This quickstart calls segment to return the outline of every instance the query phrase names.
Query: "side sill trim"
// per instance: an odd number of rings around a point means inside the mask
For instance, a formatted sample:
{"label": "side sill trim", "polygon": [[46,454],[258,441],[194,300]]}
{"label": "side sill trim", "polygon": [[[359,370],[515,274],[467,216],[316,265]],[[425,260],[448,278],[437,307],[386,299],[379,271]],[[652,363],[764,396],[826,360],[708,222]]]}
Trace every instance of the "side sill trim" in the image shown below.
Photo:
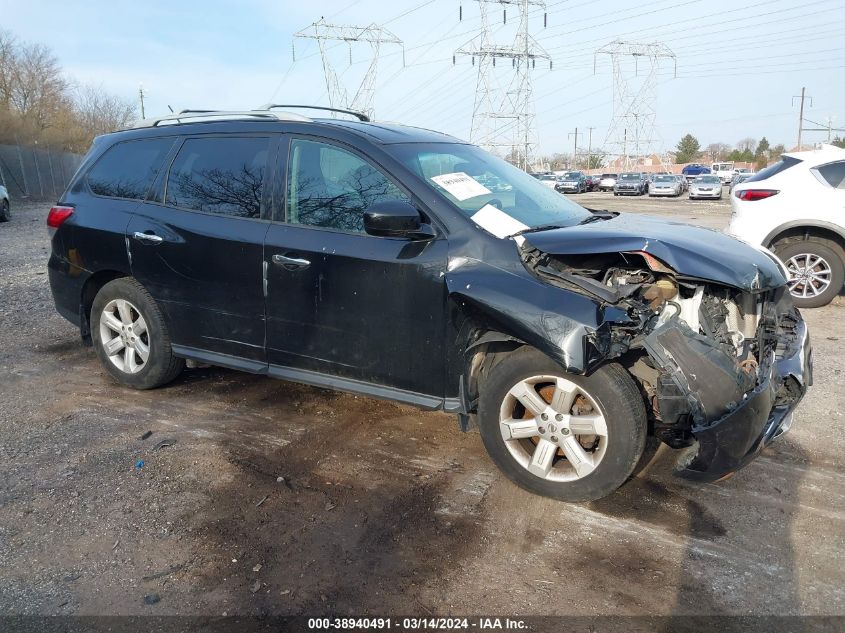
{"label": "side sill trim", "polygon": [[437,410],[444,408],[444,400],[435,396],[431,396],[414,392],[365,382],[352,379],[328,375],[308,370],[298,369],[276,365],[269,365],[269,375],[278,378],[336,390],[360,394],[381,399],[396,401],[414,405],[427,410]]}
{"label": "side sill trim", "polygon": [[359,394],[371,397],[411,404],[427,410],[444,410],[448,412],[459,412],[462,407],[459,399],[453,398],[446,399],[401,389],[369,383],[357,380],[328,375],[313,371],[276,365],[272,365],[259,361],[249,360],[233,356],[185,346],[172,345],[174,355],[210,364],[310,385]]}
{"label": "side sill trim", "polygon": [[208,351],[186,346],[172,345],[173,354],[177,356],[210,364],[247,372],[266,375],[268,372],[268,366],[266,362],[250,360],[230,355]]}

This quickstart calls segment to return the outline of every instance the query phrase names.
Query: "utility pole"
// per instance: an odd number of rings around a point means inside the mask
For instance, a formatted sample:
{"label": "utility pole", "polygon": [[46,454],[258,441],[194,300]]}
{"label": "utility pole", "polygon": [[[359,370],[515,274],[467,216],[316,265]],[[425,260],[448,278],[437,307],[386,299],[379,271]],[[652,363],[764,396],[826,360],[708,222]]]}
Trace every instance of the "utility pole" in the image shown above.
{"label": "utility pole", "polygon": [[805,96],[805,87],[802,87],[800,96],[793,96],[792,100],[793,106],[796,99],[800,99],[799,117],[798,140],[798,151],[801,151],[802,139],[802,134],[804,122],[804,108],[805,100],[809,98],[811,108],[813,101],[811,96]]}
{"label": "utility pole", "polygon": [[587,169],[592,169],[591,162],[592,158],[592,154],[591,150],[592,146],[592,131],[597,128],[593,127],[588,127],[588,142],[587,165]]}
{"label": "utility pole", "polygon": [[139,97],[140,103],[141,119],[145,119],[145,95],[143,85],[139,83]]}
{"label": "utility pole", "polygon": [[577,151],[578,147],[578,138],[579,134],[584,134],[579,132],[577,126],[573,132],[568,133],[568,137],[574,137],[574,146],[573,159],[574,167],[577,171],[578,167],[578,155]]}
{"label": "utility pole", "polygon": [[[507,154],[519,166],[528,171],[532,159],[534,111],[531,72],[536,66],[537,59],[549,61],[549,69],[552,65],[550,56],[531,35],[529,24],[529,14],[542,10],[544,14],[543,21],[546,26],[545,0],[476,0],[479,6],[481,26],[479,34],[454,52],[453,65],[458,55],[471,57],[473,66],[478,62],[478,73],[470,136],[471,141],[497,154],[497,149]],[[512,44],[504,45],[493,42],[493,28],[490,22],[490,5],[501,7],[503,24],[507,24],[507,8],[514,5],[519,11],[519,26]],[[513,74],[503,72],[495,62],[510,59]],[[459,20],[464,16],[459,8]]]}
{"label": "utility pole", "polygon": [[[297,38],[313,39],[317,41],[321,56],[330,105],[336,108],[356,110],[373,118],[376,73],[381,44],[394,44],[402,47],[403,61],[404,66],[404,46],[402,40],[381,25],[373,24],[365,27],[329,24],[322,18],[310,26],[294,34],[294,42],[293,57],[295,62],[295,42]],[[349,63],[352,64],[352,45],[356,43],[369,43],[371,50],[370,64],[351,101],[328,55],[327,41],[336,41],[347,42],[349,49]]]}

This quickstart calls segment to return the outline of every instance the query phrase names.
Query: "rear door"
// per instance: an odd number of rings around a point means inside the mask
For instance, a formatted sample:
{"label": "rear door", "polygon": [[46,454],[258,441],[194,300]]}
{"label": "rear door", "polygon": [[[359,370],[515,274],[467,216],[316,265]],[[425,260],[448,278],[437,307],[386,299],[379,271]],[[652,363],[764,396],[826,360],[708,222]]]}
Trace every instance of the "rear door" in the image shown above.
{"label": "rear door", "polygon": [[271,169],[278,140],[274,135],[245,135],[207,135],[185,138],[154,198],[137,209],[127,230],[133,274],[149,291],[165,312],[177,353],[197,354],[202,349],[211,362],[258,371],[267,366],[264,342],[263,243],[268,228],[267,211],[269,207]]}
{"label": "rear door", "polygon": [[444,356],[447,241],[442,237],[426,241],[369,236],[363,230],[363,213],[373,203],[391,200],[411,201],[409,196],[387,174],[354,149],[317,139],[292,138],[287,158],[286,222],[274,223],[268,232],[265,251],[267,266],[267,347],[271,374],[302,379],[306,371],[340,378],[339,387],[355,389],[344,378],[416,393],[442,396],[445,365]]}

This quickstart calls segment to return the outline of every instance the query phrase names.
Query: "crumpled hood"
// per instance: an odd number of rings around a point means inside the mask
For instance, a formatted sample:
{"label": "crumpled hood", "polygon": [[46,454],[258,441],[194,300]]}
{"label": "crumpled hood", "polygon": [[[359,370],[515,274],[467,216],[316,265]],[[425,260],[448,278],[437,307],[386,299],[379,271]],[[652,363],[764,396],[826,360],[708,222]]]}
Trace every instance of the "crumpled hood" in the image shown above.
{"label": "crumpled hood", "polygon": [[748,291],[768,290],[784,285],[785,279],[780,268],[767,254],[735,238],[714,230],[648,216],[621,214],[615,218],[572,227],[525,234],[525,240],[531,246],[549,254],[570,255],[638,251],[646,251],[676,271],[680,276],[696,278],[724,284]]}

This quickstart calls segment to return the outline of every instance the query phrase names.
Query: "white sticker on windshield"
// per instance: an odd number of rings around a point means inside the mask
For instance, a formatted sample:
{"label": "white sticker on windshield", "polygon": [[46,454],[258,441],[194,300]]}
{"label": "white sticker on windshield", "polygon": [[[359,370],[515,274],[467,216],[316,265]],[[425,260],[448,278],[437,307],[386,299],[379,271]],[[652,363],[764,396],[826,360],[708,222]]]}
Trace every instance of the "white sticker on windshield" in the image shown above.
{"label": "white sticker on windshield", "polygon": [[464,172],[455,172],[431,177],[431,180],[444,189],[459,201],[463,201],[476,196],[490,194],[490,190]]}
{"label": "white sticker on windshield", "polygon": [[[501,238],[505,238],[530,227],[513,218],[494,206],[488,204],[483,207],[471,217],[472,221],[497,237]],[[515,241],[521,245],[524,240],[523,236],[515,236]]]}

